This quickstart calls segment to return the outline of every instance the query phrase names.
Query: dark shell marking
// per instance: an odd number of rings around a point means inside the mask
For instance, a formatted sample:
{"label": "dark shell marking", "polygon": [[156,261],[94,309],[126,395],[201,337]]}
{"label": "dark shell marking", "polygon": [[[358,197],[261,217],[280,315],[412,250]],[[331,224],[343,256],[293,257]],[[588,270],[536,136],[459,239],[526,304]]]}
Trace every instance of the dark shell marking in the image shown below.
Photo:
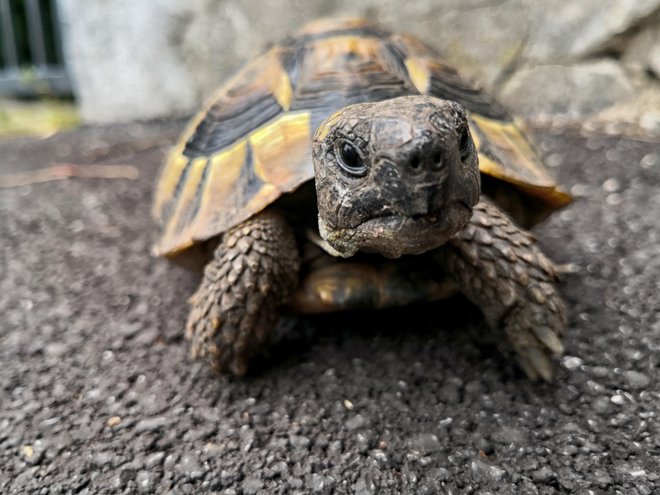
{"label": "dark shell marking", "polygon": [[564,205],[570,198],[559,190],[529,144],[502,107],[443,63],[432,50],[412,37],[393,35],[362,20],[316,22],[254,60],[223,86],[190,124],[162,170],[155,195],[153,213],[162,229],[155,254],[173,256],[200,242],[225,232],[265,208],[283,194],[294,190],[314,177],[311,156],[311,138],[320,122],[339,109],[354,103],[371,102],[407,95],[427,94],[459,102],[470,111],[470,126],[480,153],[481,171],[515,186],[526,194],[538,197],[548,210]]}

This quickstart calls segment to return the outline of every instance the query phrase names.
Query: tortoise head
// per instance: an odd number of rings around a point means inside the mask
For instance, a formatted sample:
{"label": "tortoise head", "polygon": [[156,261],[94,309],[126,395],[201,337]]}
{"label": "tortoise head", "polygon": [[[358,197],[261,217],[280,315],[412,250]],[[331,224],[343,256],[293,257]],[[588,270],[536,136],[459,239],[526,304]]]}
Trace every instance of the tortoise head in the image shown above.
{"label": "tortoise head", "polygon": [[441,246],[467,223],[479,198],[480,184],[477,152],[471,137],[464,108],[457,103],[426,96],[406,96],[374,103],[355,104],[339,110],[322,123],[314,136],[313,151],[320,234],[340,256],[350,256],[359,251],[380,253],[392,258],[408,254],[419,254]]}

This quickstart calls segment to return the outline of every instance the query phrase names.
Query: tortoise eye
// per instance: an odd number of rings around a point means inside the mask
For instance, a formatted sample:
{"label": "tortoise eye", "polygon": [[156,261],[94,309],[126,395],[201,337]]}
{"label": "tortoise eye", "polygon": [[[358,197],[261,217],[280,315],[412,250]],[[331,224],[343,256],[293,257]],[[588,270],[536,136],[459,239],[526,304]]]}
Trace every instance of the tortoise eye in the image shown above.
{"label": "tortoise eye", "polygon": [[469,155],[471,148],[471,141],[467,125],[464,125],[460,131],[459,140],[459,147],[460,157],[463,162],[469,157]]}
{"label": "tortoise eye", "polygon": [[345,140],[339,140],[336,145],[336,154],[338,163],[343,170],[349,174],[355,176],[361,176],[365,175],[367,168],[364,162],[361,151],[354,145],[350,142]]}

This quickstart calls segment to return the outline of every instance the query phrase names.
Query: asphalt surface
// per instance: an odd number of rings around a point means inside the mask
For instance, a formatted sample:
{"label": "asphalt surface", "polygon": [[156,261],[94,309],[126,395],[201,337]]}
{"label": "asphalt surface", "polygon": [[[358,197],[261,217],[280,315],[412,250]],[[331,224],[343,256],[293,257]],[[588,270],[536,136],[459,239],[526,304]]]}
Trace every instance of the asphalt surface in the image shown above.
{"label": "asphalt surface", "polygon": [[0,493],[270,493],[561,494],[660,494],[660,360],[660,144],[614,137],[582,136],[574,131],[540,130],[534,135],[558,177],[577,196],[577,202],[535,229],[545,250],[556,262],[577,264],[578,272],[565,278],[560,286],[571,312],[565,355],[558,363],[555,382],[534,385],[497,353],[495,339],[474,307],[462,300],[401,310],[282,319],[282,340],[248,377],[240,381],[224,380],[190,358],[181,332],[197,276],[148,255],[153,229],[149,215],[152,184],[164,151],[181,124],[79,129],[44,139],[18,139],[0,142],[0,174],[39,168],[53,162],[134,164],[142,171],[139,180],[75,179],[0,190]]}

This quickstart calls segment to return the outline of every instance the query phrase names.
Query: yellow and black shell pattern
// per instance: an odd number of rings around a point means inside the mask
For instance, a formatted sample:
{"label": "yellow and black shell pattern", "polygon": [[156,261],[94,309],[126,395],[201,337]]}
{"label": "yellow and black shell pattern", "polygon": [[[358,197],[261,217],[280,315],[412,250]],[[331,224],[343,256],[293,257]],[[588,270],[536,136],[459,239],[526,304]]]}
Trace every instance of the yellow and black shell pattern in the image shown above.
{"label": "yellow and black shell pattern", "polygon": [[311,138],[320,123],[337,110],[350,104],[382,100],[412,94],[427,94],[461,103],[468,109],[472,134],[478,149],[482,173],[505,182],[535,199],[548,211],[570,202],[570,197],[559,189],[516,124],[502,107],[466,81],[439,59],[436,53],[413,37],[389,33],[362,19],[317,21],[304,27],[297,35],[272,48],[246,66],[216,92],[205,107],[191,122],[167,160],[159,178],[154,200],[153,213],[161,228],[161,235],[154,249],[157,255],[174,256],[201,242],[223,233],[270,205],[283,194],[294,190],[314,177],[311,155]]}

